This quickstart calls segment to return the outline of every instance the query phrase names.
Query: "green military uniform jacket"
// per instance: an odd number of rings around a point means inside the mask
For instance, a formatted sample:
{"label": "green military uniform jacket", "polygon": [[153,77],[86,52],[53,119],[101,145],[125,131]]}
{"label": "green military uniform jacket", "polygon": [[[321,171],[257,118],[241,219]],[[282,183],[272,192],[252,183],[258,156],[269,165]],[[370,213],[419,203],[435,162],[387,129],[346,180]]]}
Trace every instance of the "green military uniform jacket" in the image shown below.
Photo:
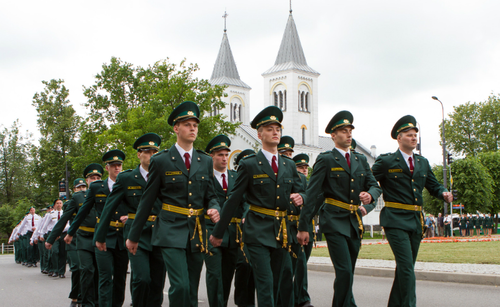
{"label": "green military uniform jacket", "polygon": [[[225,204],[219,221],[213,231],[213,237],[222,238],[229,222],[238,208],[243,204],[243,198],[246,194],[246,200],[248,204],[271,210],[286,211],[289,207],[291,193],[300,193],[305,203],[306,200],[304,190],[294,162],[292,159],[278,155],[278,172],[277,177],[263,153],[260,150],[257,154],[247,156],[240,161],[237,172],[236,182]],[[283,240],[283,232],[281,228],[281,219],[250,210],[246,215],[243,227],[243,241],[247,244],[261,245],[274,248],[281,247]],[[289,234],[285,232],[288,242]],[[287,231],[290,225],[287,220]]]}
{"label": "green military uniform jacket", "polygon": [[[95,233],[94,240],[100,242],[105,242],[108,231],[108,227],[102,227],[102,225],[108,225],[116,213],[117,208],[123,203],[126,207],[128,214],[135,214],[146,187],[146,182],[141,174],[139,166],[132,170],[127,170],[119,174],[111,192],[107,199],[106,203],[102,212],[100,222]],[[154,221],[147,221],[142,231],[139,243],[139,247],[152,252],[151,238]],[[128,238],[129,231],[134,219],[129,218],[126,223],[124,229],[124,241]],[[161,201],[157,199],[150,214],[157,216],[161,208]]]}
{"label": "green military uniform jacket", "polygon": [[[137,213],[129,234],[129,239],[134,242],[138,242],[144,225],[153,208],[157,198],[164,204],[180,207],[186,209],[220,209],[215,193],[212,179],[213,175],[213,163],[211,157],[199,150],[193,150],[190,171],[188,172],[184,162],[174,144],[170,149],[166,149],[152,156],[149,169],[149,179],[137,210]],[[201,244],[206,245],[206,235],[205,220],[203,214],[199,218],[202,230],[202,243],[197,229],[195,229],[197,217],[185,215],[161,209],[154,226],[151,243],[155,246],[187,249],[187,240],[190,241],[192,251],[201,250]]]}
{"label": "green military uniform jacket", "polygon": [[[431,168],[427,159],[414,153],[414,171],[412,175],[400,151],[400,150],[395,151],[397,152],[380,155],[373,166],[372,170],[375,177],[380,183],[383,189],[384,202],[393,202],[416,206],[423,206],[423,201],[422,192],[424,187],[428,190],[431,195],[442,200],[444,199],[442,193],[447,191],[437,180]],[[422,232],[421,215],[422,211],[412,211],[394,208],[384,207],[380,214],[380,223],[382,227],[396,228],[408,231],[413,231]]]}
{"label": "green military uniform jacket", "polygon": [[[228,193],[225,192],[215,176],[215,174],[213,178],[213,182],[215,193],[216,193],[219,205],[222,209],[225,202],[229,197],[230,192],[234,185],[237,176],[237,172],[233,170],[228,170],[228,178],[227,182],[228,186]],[[223,238],[223,242],[221,244],[222,247],[237,247],[236,237],[238,236],[239,240],[241,240],[240,233],[237,234],[237,223],[230,223],[227,230],[224,234]],[[210,219],[206,219],[205,221],[208,232],[208,236],[210,236],[215,226],[215,224]],[[243,214],[243,209],[241,206],[236,212],[233,217],[236,218],[241,219]]]}
{"label": "green military uniform jacket", "polygon": [[[81,191],[74,193],[72,197],[69,201],[65,203],[65,207],[63,210],[63,214],[52,230],[47,240],[48,243],[53,244],[57,237],[61,236],[61,235],[69,220],[71,225],[71,223],[78,212],[80,207],[82,206],[86,196],[86,191]],[[73,241],[77,240],[72,240],[72,244],[66,246],[73,246]]]}
{"label": "green military uniform jacket", "polygon": [[[108,179],[104,180],[98,180],[91,183],[84,202],[77,215],[68,232],[69,235],[73,236],[78,229],[78,233],[87,238],[93,239],[92,241],[85,244],[87,245],[94,246],[93,237],[94,233],[78,228],[82,226],[95,230],[97,225],[97,221],[100,217],[110,191],[108,185]],[[108,231],[106,241],[107,248],[111,248],[123,250],[125,247],[123,237],[123,227],[114,227],[107,225]],[[125,206],[120,206],[111,219],[118,222],[120,217],[127,214]],[[79,245],[77,249],[82,249]],[[91,248],[89,246],[85,249]]]}
{"label": "green military uniform jacket", "polygon": [[[334,149],[319,155],[314,165],[307,190],[307,195],[308,199],[313,199],[323,192],[324,200],[328,197],[347,204],[359,205],[361,202],[359,198],[359,194],[364,191],[369,193],[373,197],[373,202],[363,207],[369,212],[375,207],[376,201],[381,194],[381,190],[371,172],[365,156],[361,154],[351,151],[351,166],[350,169],[345,158],[338,150]],[[347,237],[351,237],[351,227],[358,230],[360,227],[356,214],[351,214],[351,211],[326,203],[322,204],[316,201],[316,207],[313,202],[303,207],[299,225],[299,231],[308,231],[307,222],[311,220],[315,211],[319,205],[321,229],[323,233],[332,233],[337,232]],[[360,219],[363,217],[359,208],[357,212]],[[361,231],[356,231],[359,237]]]}

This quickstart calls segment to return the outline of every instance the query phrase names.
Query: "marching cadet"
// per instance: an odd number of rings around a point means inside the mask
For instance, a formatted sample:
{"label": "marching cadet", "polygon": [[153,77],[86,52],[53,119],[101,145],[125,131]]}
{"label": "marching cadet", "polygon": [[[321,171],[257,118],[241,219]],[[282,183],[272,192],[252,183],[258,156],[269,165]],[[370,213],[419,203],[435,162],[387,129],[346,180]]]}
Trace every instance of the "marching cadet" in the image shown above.
{"label": "marching cadet", "polygon": [[[54,277],[65,278],[66,264],[66,245],[62,236],[54,241],[49,251],[49,263],[50,268],[48,271],[48,277]],[[61,199],[56,199],[53,203],[53,210],[45,215],[48,215],[39,232],[40,236],[48,235],[45,238],[49,236],[55,226],[60,219],[63,213],[62,208],[63,203]],[[43,242],[45,239],[42,237],[40,241]]]}
{"label": "marching cadet", "polygon": [[[297,259],[299,255],[303,251],[297,241],[297,227],[300,214],[300,208],[290,203],[287,210],[288,228],[289,237],[288,235],[289,247],[288,245],[289,252],[285,257],[284,266],[280,283],[279,284],[279,291],[278,306],[288,306],[293,307],[295,306],[294,301],[295,296],[294,293],[294,278]],[[294,145],[294,139],[289,136],[282,136],[277,148],[279,153],[289,158],[292,158]],[[303,185],[304,190],[305,192],[305,187]]]}
{"label": "marching cadet", "polygon": [[[42,221],[40,222],[40,226],[35,230],[31,239],[33,243],[37,243],[39,251],[40,259],[40,269],[42,274],[48,274],[51,266],[49,257],[50,251],[45,248],[45,244],[42,242],[47,238],[48,234],[46,233],[41,233],[41,229],[43,229],[45,224],[48,219],[51,219],[51,213],[53,209],[53,203],[44,209],[41,209],[46,211],[45,215],[42,217]],[[52,275],[52,270],[51,273]]]}
{"label": "marching cadet", "polygon": [[[101,251],[107,251],[106,237],[108,232],[108,227],[103,227],[110,223],[118,207],[124,202],[128,212],[128,218],[124,228],[124,240],[128,238],[130,228],[135,218],[138,205],[145,190],[148,179],[151,156],[158,152],[161,141],[160,136],[154,133],[147,133],[137,139],[134,144],[140,164],[134,170],[127,170],[119,174],[113,187],[113,191],[109,195],[102,213],[99,225],[95,234],[96,247]],[[160,248],[151,244],[152,229],[161,208],[161,202],[156,198],[154,206],[142,231],[136,255],[129,253],[129,257],[131,268],[131,283],[132,303],[134,307],[157,307],[162,305],[166,270]]]}
{"label": "marching cadet", "polygon": [[[127,218],[127,211],[125,205],[118,207],[112,218],[111,222],[101,225],[107,229],[106,244],[107,246],[106,251],[95,249],[95,257],[98,269],[99,283],[98,289],[99,297],[99,307],[116,307],[122,306],[125,298],[126,277],[128,265],[128,256],[124,246],[123,231],[124,223]],[[100,217],[108,196],[111,192],[117,176],[122,170],[122,164],[125,158],[125,154],[119,150],[112,150],[105,153],[102,158],[109,176],[105,181],[98,180],[91,183],[87,192],[85,200],[70,228],[67,236],[65,240],[71,242],[72,236],[78,231],[82,230],[81,225],[85,223],[89,218],[93,217],[97,219],[97,223],[100,224]],[[90,229],[84,230],[90,233],[89,242],[94,247],[93,236],[95,229],[98,225],[94,225]]]}
{"label": "marching cadet", "polygon": [[352,141],[353,117],[349,111],[341,111],[334,115],[326,128],[325,132],[330,134],[335,144],[335,148],[319,155],[314,165],[307,190],[307,198],[312,200],[319,194],[324,193],[324,203],[314,202],[308,202],[302,209],[299,225],[299,241],[303,244],[307,244],[309,240],[308,224],[319,207],[320,227],[325,235],[331,260],[335,269],[334,294],[332,306],[356,306],[352,291],[355,264],[360,250],[363,231],[362,217],[374,209],[374,202],[381,195],[381,190],[371,172],[365,156],[349,150]]}
{"label": "marching cadet", "polygon": [[423,233],[424,226],[422,208],[423,201],[422,192],[424,186],[431,195],[450,203],[453,197],[436,179],[427,159],[422,156],[412,153],[417,144],[417,132],[416,121],[413,116],[407,115],[398,120],[394,126],[391,133],[392,138],[397,140],[399,148],[396,152],[379,156],[372,168],[375,178],[379,181],[382,188],[385,205],[380,214],[380,225],[384,228],[387,238],[395,257],[396,265],[395,277],[388,303],[388,307],[397,306],[416,306],[416,283],[414,271],[414,267]]}
{"label": "marching cadet", "polygon": [[29,212],[25,217],[21,225],[20,229],[20,233],[23,237],[22,241],[23,243],[23,247],[25,251],[25,257],[24,261],[28,267],[36,267],[36,264],[38,256],[38,248],[35,244],[31,245],[30,240],[32,236],[34,231],[38,228],[40,223],[42,219],[39,215],[35,213],[36,211],[35,207],[31,206]]}
{"label": "marching cadet", "polygon": [[[68,247],[76,242],[76,251],[77,255],[76,260],[71,252],[69,256],[72,262],[78,261],[79,274],[80,278],[78,283],[76,277],[79,276],[72,271],[72,287],[69,298],[72,299],[71,306],[75,306],[81,302],[82,307],[94,306],[97,304],[98,294],[97,284],[98,280],[97,264],[95,258],[95,248],[92,242],[96,221],[96,216],[95,211],[87,216],[82,224],[79,228],[75,240],[67,234],[62,236],[68,222],[74,220],[83,204],[87,196],[86,185],[79,178],[74,181],[74,193],[68,204],[61,218],[54,228],[47,240],[46,247],[50,248],[58,236],[63,237]],[[90,163],[84,170],[85,183],[88,185],[96,180],[100,180],[104,171],[101,165],[94,163]],[[71,263],[69,267],[74,267]],[[74,273],[75,279],[73,277]]]}
{"label": "marching cadet", "polygon": [[144,193],[139,204],[138,209],[127,240],[127,247],[132,254],[136,255],[141,233],[150,215],[157,197],[162,201],[162,209],[155,223],[152,236],[152,245],[161,247],[163,257],[170,282],[169,295],[169,306],[198,306],[198,292],[200,276],[203,264],[203,253],[207,248],[207,243],[204,212],[216,223],[219,218],[218,211],[219,207],[212,180],[213,174],[213,165],[212,160],[204,151],[193,149],[193,144],[197,137],[200,111],[197,105],[191,101],[185,101],[175,108],[169,116],[168,121],[177,137],[177,142],[170,149],[166,149],[151,157],[149,169],[149,179]]}
{"label": "marching cadet", "polygon": [[[244,307],[255,306],[255,287],[252,267],[250,261],[246,256],[248,252],[246,245],[244,245],[240,235],[240,243],[242,247],[238,249],[238,256],[235,270],[234,281],[234,302],[237,306]],[[251,155],[255,155],[255,151],[251,149],[246,149],[239,153],[235,160],[235,166],[237,167],[242,158]],[[248,204],[243,200],[243,213],[241,221],[237,226],[241,230],[243,227],[246,212],[248,211]],[[245,195],[243,199],[247,199]]]}
{"label": "marching cadet", "polygon": [[297,193],[304,193],[300,179],[292,159],[279,155],[277,147],[280,141],[283,115],[282,111],[274,106],[269,106],[260,112],[251,123],[252,128],[257,129],[258,136],[262,141],[262,149],[255,155],[248,156],[240,161],[235,184],[232,191],[223,207],[220,221],[215,227],[210,239],[213,246],[218,247],[222,242],[224,233],[237,209],[241,204],[245,193],[250,207],[245,219],[243,234],[243,239],[248,251],[247,255],[252,264],[257,292],[258,306],[276,306],[277,300],[277,293],[285,259],[288,249],[288,233],[287,212],[290,202],[297,206],[302,205],[305,196]]}
{"label": "marching cadet", "polygon": [[[220,247],[215,247],[209,242],[209,253],[205,254],[207,294],[210,306],[227,306],[228,299],[230,294],[231,286],[238,256],[238,251],[241,241],[241,230],[240,226],[242,214],[242,209],[231,219],[231,223],[224,235],[223,242]],[[218,135],[211,140],[206,147],[205,151],[212,157],[214,175],[212,179],[215,192],[218,198],[218,202],[221,208],[233,188],[236,177],[236,172],[227,168],[231,143],[230,139],[224,135]],[[207,230],[207,236],[210,236],[215,225],[210,219],[208,215],[205,215],[205,222]]]}
{"label": "marching cadet", "polygon": [[16,264],[20,264],[22,260],[21,254],[22,256],[22,254],[20,246],[20,242],[18,238],[18,234],[20,226],[20,225],[22,221],[19,221],[15,228],[13,230],[9,239],[9,243],[13,243],[14,245],[15,260]]}
{"label": "marching cadet", "polygon": [[[294,284],[295,305],[302,307],[313,307],[308,291],[307,266],[307,262],[312,252],[313,244],[309,244],[302,247],[297,255]],[[307,178],[309,170],[309,155],[302,153],[293,157],[297,170],[299,174],[305,191],[307,188]],[[314,229],[312,219],[308,224],[309,238],[314,238]]]}

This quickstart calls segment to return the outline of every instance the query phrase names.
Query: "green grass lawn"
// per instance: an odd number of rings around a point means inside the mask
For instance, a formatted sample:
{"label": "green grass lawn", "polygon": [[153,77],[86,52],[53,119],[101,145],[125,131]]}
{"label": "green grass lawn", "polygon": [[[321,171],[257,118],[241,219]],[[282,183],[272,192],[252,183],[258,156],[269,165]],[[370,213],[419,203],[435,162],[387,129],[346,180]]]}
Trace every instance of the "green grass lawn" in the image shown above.
{"label": "green grass lawn", "polygon": [[[453,243],[421,243],[417,261],[428,262],[457,263],[492,264],[500,264],[500,241],[495,241],[491,242],[475,242]],[[363,245],[360,251],[359,259],[372,259],[395,260],[389,244],[380,244],[378,245]],[[329,257],[328,248],[317,248],[312,250],[312,256],[323,257]]]}

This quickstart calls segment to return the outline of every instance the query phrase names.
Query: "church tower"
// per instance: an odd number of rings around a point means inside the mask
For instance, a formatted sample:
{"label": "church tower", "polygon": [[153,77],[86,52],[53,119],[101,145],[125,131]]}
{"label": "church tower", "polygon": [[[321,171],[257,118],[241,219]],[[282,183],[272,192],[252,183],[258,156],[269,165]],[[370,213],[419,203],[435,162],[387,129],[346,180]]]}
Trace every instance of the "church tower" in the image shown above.
{"label": "church tower", "polygon": [[222,101],[226,102],[226,107],[222,110],[212,110],[211,115],[216,115],[221,113],[227,116],[226,120],[234,123],[237,122],[241,122],[244,124],[249,124],[250,108],[250,92],[251,88],[241,80],[234,60],[227,35],[226,24],[227,14],[225,13],[223,17],[224,19],[224,32],[218,55],[214,67],[211,77],[209,81],[212,85],[227,85],[225,92],[229,97],[222,97]]}
{"label": "church tower", "polygon": [[283,135],[288,135],[293,137],[296,145],[311,145],[317,147],[319,142],[318,131],[318,81],[319,73],[307,65],[307,63],[292,14],[291,8],[290,13],[277,57],[274,65],[262,74],[264,81],[264,100],[265,106],[273,105],[279,107],[283,112],[284,116],[282,124],[283,126]]}

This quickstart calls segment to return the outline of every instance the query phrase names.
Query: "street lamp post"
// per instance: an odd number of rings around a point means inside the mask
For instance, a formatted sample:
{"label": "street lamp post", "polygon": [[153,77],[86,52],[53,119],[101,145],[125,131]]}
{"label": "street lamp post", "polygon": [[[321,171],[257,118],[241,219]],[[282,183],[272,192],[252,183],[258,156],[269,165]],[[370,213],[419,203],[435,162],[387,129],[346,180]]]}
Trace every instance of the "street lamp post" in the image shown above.
{"label": "street lamp post", "polygon": [[422,150],[421,135],[422,131],[421,130],[420,124],[417,122],[418,127],[419,137],[418,145],[419,155],[422,155]]}
{"label": "street lamp post", "polygon": [[[447,188],[447,174],[446,155],[446,151],[445,134],[444,113],[444,108],[443,104],[436,96],[432,96],[432,99],[436,100],[440,102],[442,107],[442,144],[443,164],[443,185],[446,190]],[[444,213],[446,216],[447,212],[447,209],[446,202],[444,202]],[[450,215],[452,212],[452,208],[450,208]]]}

